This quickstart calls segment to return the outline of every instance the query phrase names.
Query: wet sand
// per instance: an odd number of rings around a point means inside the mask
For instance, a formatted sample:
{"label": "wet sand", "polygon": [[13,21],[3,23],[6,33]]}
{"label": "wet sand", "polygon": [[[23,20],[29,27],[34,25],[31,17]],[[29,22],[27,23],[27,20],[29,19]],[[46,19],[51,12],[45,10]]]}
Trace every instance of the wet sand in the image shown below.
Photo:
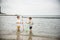
{"label": "wet sand", "polygon": [[6,31],[4,35],[4,33],[1,34],[0,32],[0,40],[60,40],[60,38],[49,37],[43,36],[38,36],[34,35],[33,37],[32,32],[28,32],[30,33],[27,35],[21,34],[20,32],[16,32],[16,34],[12,33],[14,34],[9,33],[11,34],[7,34]]}
{"label": "wet sand", "polygon": [[[29,36],[22,36],[18,37],[18,39],[17,38],[17,36],[15,35],[3,35],[5,36],[1,38],[1,37],[0,35],[0,40],[23,40],[28,40]],[[32,40],[60,40],[59,38],[57,39],[58,38],[53,38],[41,37],[32,37]]]}

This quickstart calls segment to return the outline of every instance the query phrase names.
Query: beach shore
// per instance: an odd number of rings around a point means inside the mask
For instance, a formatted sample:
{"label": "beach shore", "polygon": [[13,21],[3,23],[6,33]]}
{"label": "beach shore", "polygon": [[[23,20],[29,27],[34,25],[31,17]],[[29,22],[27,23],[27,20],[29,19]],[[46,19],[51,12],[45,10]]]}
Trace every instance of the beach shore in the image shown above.
{"label": "beach shore", "polygon": [[[3,36],[4,37],[0,36],[0,40],[17,40],[17,36],[15,35],[5,35]],[[43,37],[32,37],[32,40],[60,40],[60,38],[55,38]],[[25,40],[28,40],[29,36],[21,36],[20,35],[19,40],[23,40],[21,39]]]}
{"label": "beach shore", "polygon": [[[9,32],[11,33],[4,31],[6,32],[1,32],[0,35],[0,40],[29,40],[29,34],[26,34],[24,33],[25,34],[21,33],[21,35],[19,31],[19,33],[14,32],[16,33],[12,32],[14,33]],[[43,35],[45,36],[42,35],[38,35],[40,36],[32,34],[31,37],[32,40],[60,40],[60,38],[56,37],[49,36],[45,35],[47,36]]]}

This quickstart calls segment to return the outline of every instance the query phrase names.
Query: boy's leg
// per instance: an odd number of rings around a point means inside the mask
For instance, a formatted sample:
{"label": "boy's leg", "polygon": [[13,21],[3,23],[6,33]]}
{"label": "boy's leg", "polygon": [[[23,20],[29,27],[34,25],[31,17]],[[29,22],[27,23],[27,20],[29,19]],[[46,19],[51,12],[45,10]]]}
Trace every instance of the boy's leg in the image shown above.
{"label": "boy's leg", "polygon": [[30,26],[30,28],[28,29],[30,29],[29,33],[29,37],[28,40],[32,40],[32,26]]}

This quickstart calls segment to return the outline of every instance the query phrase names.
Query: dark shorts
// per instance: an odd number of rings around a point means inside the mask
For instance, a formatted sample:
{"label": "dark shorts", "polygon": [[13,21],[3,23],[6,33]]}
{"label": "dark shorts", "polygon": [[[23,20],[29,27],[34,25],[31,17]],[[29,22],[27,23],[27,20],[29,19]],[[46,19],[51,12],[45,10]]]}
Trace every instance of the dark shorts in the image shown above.
{"label": "dark shorts", "polygon": [[31,25],[29,29],[32,29],[32,27]]}

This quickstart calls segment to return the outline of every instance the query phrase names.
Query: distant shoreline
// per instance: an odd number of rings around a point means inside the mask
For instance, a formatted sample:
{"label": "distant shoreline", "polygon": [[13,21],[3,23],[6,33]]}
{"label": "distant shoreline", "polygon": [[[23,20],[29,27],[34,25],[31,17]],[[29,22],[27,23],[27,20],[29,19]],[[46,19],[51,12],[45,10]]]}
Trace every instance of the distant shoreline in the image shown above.
{"label": "distant shoreline", "polygon": [[40,18],[51,19],[60,19],[60,15],[23,15],[11,14],[0,13],[0,16],[23,16],[25,18],[29,17],[36,18]]}
{"label": "distant shoreline", "polygon": [[[22,15],[24,18],[30,17],[35,18],[40,18],[51,19],[60,19],[60,15]],[[0,16],[18,16],[16,15],[5,15],[1,14],[3,15],[0,14]],[[21,15],[17,15],[20,16],[21,16]]]}
{"label": "distant shoreline", "polygon": [[60,16],[60,15],[23,15],[15,14],[11,14],[1,13],[0,11],[0,16],[18,16],[29,17],[38,18],[42,17],[40,18],[49,18],[47,17],[52,18],[59,18]]}

